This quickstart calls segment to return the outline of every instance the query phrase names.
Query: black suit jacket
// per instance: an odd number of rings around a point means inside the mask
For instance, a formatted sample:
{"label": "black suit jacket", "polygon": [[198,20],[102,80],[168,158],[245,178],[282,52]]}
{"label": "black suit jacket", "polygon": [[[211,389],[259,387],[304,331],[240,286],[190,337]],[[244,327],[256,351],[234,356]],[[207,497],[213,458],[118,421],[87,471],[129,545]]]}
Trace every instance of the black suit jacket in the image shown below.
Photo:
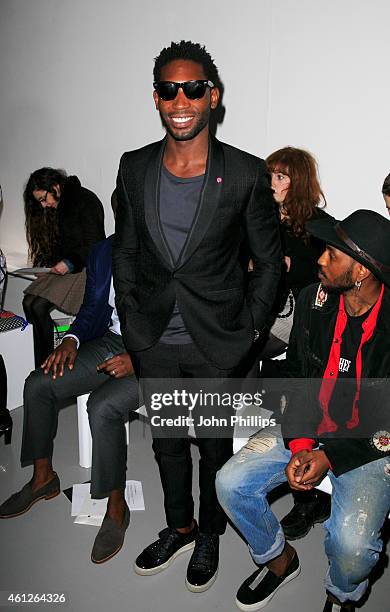
{"label": "black suit jacket", "polygon": [[[264,161],[219,141],[210,135],[206,177],[192,227],[178,261],[174,263],[161,228],[159,216],[159,187],[161,168],[166,139],[123,155],[120,164],[117,182],[118,207],[113,252],[113,273],[117,307],[125,346],[129,351],[142,351],[155,344],[168,324],[176,299],[185,324],[196,345],[210,363],[222,369],[235,368],[249,351],[253,341],[254,330],[263,328],[274,299],[280,273],[281,256],[279,230],[272,194]],[[255,268],[248,285],[246,270],[240,261],[240,253],[246,240]]]}

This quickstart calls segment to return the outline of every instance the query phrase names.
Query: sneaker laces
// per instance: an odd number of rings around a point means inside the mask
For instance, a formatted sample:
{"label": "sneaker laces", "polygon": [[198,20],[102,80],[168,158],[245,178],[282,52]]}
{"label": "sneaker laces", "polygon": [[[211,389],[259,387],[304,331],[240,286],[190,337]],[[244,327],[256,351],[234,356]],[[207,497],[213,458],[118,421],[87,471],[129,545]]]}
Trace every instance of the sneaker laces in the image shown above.
{"label": "sneaker laces", "polygon": [[163,554],[168,553],[171,546],[177,539],[178,537],[180,538],[181,534],[174,529],[168,527],[163,530],[159,533],[159,539],[157,540],[148,547],[148,552],[153,555],[156,559],[162,556]]}
{"label": "sneaker laces", "polygon": [[192,568],[201,570],[206,569],[210,569],[213,563],[214,555],[218,545],[218,535],[212,534],[198,533],[198,537],[197,537],[194,551],[192,557],[191,564]]}

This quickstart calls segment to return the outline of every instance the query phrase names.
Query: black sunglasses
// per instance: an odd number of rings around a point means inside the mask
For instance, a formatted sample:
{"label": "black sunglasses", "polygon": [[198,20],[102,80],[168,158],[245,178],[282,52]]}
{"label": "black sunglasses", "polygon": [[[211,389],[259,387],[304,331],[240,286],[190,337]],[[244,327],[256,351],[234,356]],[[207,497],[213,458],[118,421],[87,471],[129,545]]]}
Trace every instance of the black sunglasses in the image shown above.
{"label": "black sunglasses", "polygon": [[209,80],[192,80],[184,82],[162,81],[153,83],[154,88],[160,98],[165,101],[170,101],[176,98],[179,88],[181,88],[188,99],[193,100],[202,98],[205,94],[207,87],[213,88],[214,84]]}

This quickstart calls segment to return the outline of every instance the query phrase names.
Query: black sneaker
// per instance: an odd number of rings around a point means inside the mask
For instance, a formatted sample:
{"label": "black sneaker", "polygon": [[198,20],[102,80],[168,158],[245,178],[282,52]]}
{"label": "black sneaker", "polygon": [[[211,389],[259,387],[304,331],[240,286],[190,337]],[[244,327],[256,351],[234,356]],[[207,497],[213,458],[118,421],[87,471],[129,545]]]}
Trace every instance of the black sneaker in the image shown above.
{"label": "black sneaker", "polygon": [[285,573],[279,577],[269,570],[265,565],[261,565],[250,577],[246,579],[237,592],[236,603],[239,609],[245,612],[254,612],[266,606],[280,587],[292,580],[299,574],[301,570],[297,554],[296,553]]}
{"label": "black sneaker", "polygon": [[286,539],[291,541],[299,539],[305,536],[316,523],[321,523],[329,518],[331,511],[331,496],[320,491],[309,492],[308,493],[313,500],[301,502],[296,500],[292,509],[281,521],[281,525]]}
{"label": "black sneaker", "polygon": [[181,534],[176,529],[166,528],[159,533],[159,539],[144,549],[144,551],[139,555],[134,564],[134,569],[137,574],[142,575],[152,575],[160,572],[167,568],[175,559],[180,554],[195,547],[195,541],[198,531],[196,521],[192,531],[187,534]]}
{"label": "black sneaker", "polygon": [[349,601],[342,603],[339,601],[332,595],[328,593],[328,596],[324,607],[322,612],[355,612],[355,604]]}
{"label": "black sneaker", "polygon": [[219,551],[219,535],[199,532],[195,544],[195,548],[189,562],[185,583],[187,588],[192,592],[202,592],[210,588],[216,579],[218,573]]}

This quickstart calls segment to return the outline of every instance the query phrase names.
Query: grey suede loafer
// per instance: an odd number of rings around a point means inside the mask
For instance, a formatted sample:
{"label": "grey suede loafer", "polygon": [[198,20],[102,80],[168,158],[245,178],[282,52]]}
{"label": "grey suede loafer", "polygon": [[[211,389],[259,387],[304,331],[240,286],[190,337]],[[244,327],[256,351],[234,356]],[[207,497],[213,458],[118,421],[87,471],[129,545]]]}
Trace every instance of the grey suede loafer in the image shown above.
{"label": "grey suede loafer", "polygon": [[57,473],[55,477],[45,485],[33,493],[30,482],[28,483],[18,492],[12,495],[0,507],[0,519],[14,518],[25,513],[37,502],[43,499],[48,500],[53,498],[60,494],[60,483]]}
{"label": "grey suede loafer", "polygon": [[104,563],[110,559],[120,551],[123,545],[125,534],[130,522],[130,510],[126,504],[126,508],[123,521],[121,527],[118,527],[116,522],[106,514],[95,540],[91,555],[91,561],[97,564]]}

